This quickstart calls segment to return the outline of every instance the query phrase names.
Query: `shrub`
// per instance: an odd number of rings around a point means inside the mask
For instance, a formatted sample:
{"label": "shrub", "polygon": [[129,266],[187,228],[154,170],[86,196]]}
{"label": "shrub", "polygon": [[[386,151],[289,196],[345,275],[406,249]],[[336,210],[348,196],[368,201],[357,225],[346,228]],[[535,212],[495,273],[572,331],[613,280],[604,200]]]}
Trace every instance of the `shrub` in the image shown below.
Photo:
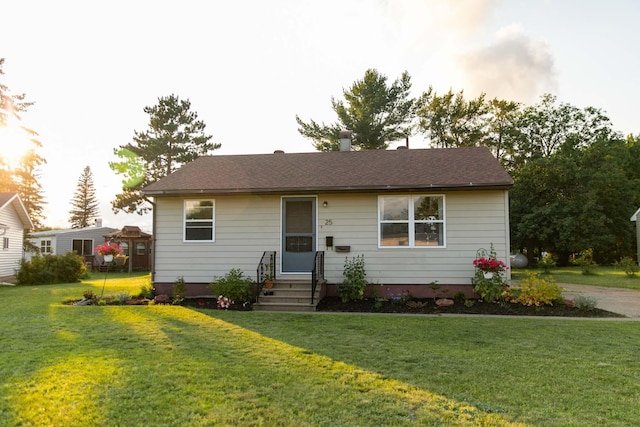
{"label": "shrub", "polygon": [[474,291],[485,301],[490,302],[494,302],[502,298],[504,292],[507,287],[501,274],[499,273],[494,274],[491,278],[485,278],[484,273],[480,270],[478,270],[475,275],[474,280]]}
{"label": "shrub", "polygon": [[461,291],[457,291],[453,296],[453,301],[459,304],[460,304],[464,303],[467,299],[465,293]]}
{"label": "shrub", "polygon": [[549,274],[552,268],[556,266],[556,262],[552,256],[552,255],[548,253],[541,257],[541,258],[538,262],[538,267],[542,269],[545,274]]}
{"label": "shrub", "polygon": [[74,252],[68,252],[67,254],[61,255],[55,255],[35,256],[29,261],[21,260],[20,267],[16,272],[16,279],[18,284],[25,285],[36,285],[62,283],[71,283],[80,282],[81,278],[85,277],[87,273],[83,258],[79,256]]}
{"label": "shrub", "polygon": [[86,300],[90,300],[95,302],[96,299],[97,301],[97,296],[94,292],[94,291],[90,289],[83,291],[83,298]]}
{"label": "shrub", "polygon": [[121,304],[125,304],[127,301],[131,300],[131,297],[129,293],[124,291],[115,295],[114,299],[118,301],[120,305]]}
{"label": "shrub", "polygon": [[347,302],[353,300],[361,300],[364,298],[364,294],[367,284],[365,266],[364,255],[358,255],[350,260],[346,257],[345,260],[343,274],[345,280],[337,285],[338,292],[343,302]]}
{"label": "shrub", "polygon": [[554,302],[562,301],[562,289],[557,285],[552,277],[541,278],[538,273],[527,272],[527,277],[522,280],[520,288],[514,293],[515,295],[511,302],[519,303],[526,306],[530,306],[553,305]]}
{"label": "shrub", "polygon": [[147,284],[142,286],[140,291],[139,296],[143,298],[152,300],[155,296],[155,289],[152,284],[150,280]]}
{"label": "shrub", "polygon": [[178,277],[174,283],[172,291],[173,291],[173,295],[172,304],[177,305],[181,304],[184,300],[185,292],[185,283],[183,277]]}
{"label": "shrub", "polygon": [[595,309],[597,302],[596,298],[591,296],[582,294],[577,294],[573,299],[573,306],[576,308],[589,311]]}
{"label": "shrub", "polygon": [[620,259],[622,260],[615,263],[615,267],[622,269],[628,277],[633,277],[640,271],[640,267],[633,258],[627,256]]}
{"label": "shrub", "polygon": [[574,260],[574,264],[580,266],[583,275],[588,275],[595,274],[593,270],[597,265],[593,258],[593,249],[586,249]]}
{"label": "shrub", "polygon": [[254,293],[254,282],[249,278],[244,276],[243,272],[238,268],[233,268],[224,276],[220,278],[215,278],[215,281],[210,284],[210,286],[214,293],[219,296],[221,295],[238,302],[246,302],[250,301]]}

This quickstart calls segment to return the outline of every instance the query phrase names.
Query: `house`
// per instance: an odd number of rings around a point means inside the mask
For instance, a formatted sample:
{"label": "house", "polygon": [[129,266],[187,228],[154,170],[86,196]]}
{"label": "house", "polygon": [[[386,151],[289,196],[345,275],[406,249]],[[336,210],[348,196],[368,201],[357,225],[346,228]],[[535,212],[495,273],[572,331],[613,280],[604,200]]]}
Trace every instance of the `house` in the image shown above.
{"label": "house", "polygon": [[[33,246],[40,249],[38,254],[45,255],[63,255],[74,250],[79,255],[85,257],[91,265],[93,259],[95,246],[105,241],[104,236],[118,230],[110,227],[103,227],[101,219],[97,219],[94,226],[72,229],[61,229],[42,231],[30,233],[28,237]],[[37,254],[28,253],[24,255],[28,259]]]}
{"label": "house", "polygon": [[637,256],[636,260],[640,265],[640,219],[639,221],[640,215],[640,207],[632,216],[630,219],[631,221],[636,223],[636,230],[637,252]]}
{"label": "house", "polygon": [[[343,281],[344,260],[363,254],[370,291],[380,296],[407,290],[417,297],[433,295],[434,282],[449,290],[448,296],[460,291],[472,296],[473,261],[479,249],[494,246],[499,258],[509,263],[509,215],[508,192],[514,181],[486,148],[471,147],[450,149],[413,149],[295,153],[276,152],[272,154],[209,156],[201,157],[143,189],[143,194],[154,198],[154,263],[152,279],[157,293],[171,293],[173,283],[179,278],[185,279],[187,297],[206,293],[210,282],[237,267],[260,283],[264,271],[273,268],[278,280],[309,281],[317,287],[324,280],[320,295],[336,295],[336,284]],[[273,263],[262,256],[272,257]]]}
{"label": "house", "polygon": [[[79,255],[84,257],[87,262],[87,267],[96,268],[103,263],[101,257],[94,253],[94,248],[101,243],[112,241],[118,243],[124,254],[135,262],[128,262],[132,269],[141,270],[150,270],[150,244],[151,236],[140,231],[138,227],[126,226],[121,230],[110,227],[104,227],[101,220],[97,219],[94,226],[75,229],[65,229],[51,230],[31,233],[28,238],[34,246],[40,249],[40,254],[63,255],[73,250]],[[133,247],[134,256],[130,257],[130,247]],[[34,254],[27,254],[26,256],[29,260]],[[129,235],[123,237],[123,233]]]}
{"label": "house", "polygon": [[0,249],[0,281],[5,281],[14,280],[15,272],[20,267],[23,251],[23,242],[25,229],[33,228],[33,224],[22,202],[17,193],[0,192],[0,237],[2,245]]}

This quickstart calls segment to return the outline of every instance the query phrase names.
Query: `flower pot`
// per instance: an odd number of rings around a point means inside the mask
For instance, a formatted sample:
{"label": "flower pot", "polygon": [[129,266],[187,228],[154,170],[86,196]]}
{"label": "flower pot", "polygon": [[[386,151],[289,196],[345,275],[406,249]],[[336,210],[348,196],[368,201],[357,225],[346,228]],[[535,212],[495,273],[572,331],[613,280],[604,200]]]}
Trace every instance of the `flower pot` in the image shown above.
{"label": "flower pot", "polygon": [[274,283],[273,282],[272,280],[266,280],[265,282],[265,286],[267,289],[271,289],[272,288]]}
{"label": "flower pot", "polygon": [[104,261],[108,263],[112,262],[114,257],[112,254],[108,254],[103,256],[104,257]]}
{"label": "flower pot", "polygon": [[484,277],[485,279],[489,279],[493,278],[494,273],[492,272],[483,272]]}

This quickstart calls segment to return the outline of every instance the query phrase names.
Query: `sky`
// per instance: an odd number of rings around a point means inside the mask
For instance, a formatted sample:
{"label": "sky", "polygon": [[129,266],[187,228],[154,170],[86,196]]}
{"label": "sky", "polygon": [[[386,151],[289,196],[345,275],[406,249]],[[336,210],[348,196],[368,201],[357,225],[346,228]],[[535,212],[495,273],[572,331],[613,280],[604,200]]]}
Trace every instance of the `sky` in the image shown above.
{"label": "sky", "polygon": [[[40,176],[45,202],[45,226],[68,228],[72,200],[84,168],[90,166],[103,225],[116,228],[134,224],[151,233],[151,215],[112,213],[111,202],[121,190],[121,177],[110,169],[107,162],[115,160],[114,149],[131,142],[135,131],[149,130],[149,116],[143,108],[156,105],[159,98],[172,95],[188,100],[214,141],[223,144],[213,155],[314,151],[313,144],[298,133],[295,117],[329,123],[336,121],[330,98],[341,99],[343,91],[372,67],[393,81],[405,70],[411,76],[413,95],[418,96],[431,86],[439,93],[463,90],[467,99],[486,93],[488,98],[497,97],[533,106],[545,92],[556,95],[559,101],[581,108],[592,106],[603,110],[611,119],[614,129],[624,134],[640,134],[637,105],[640,94],[640,39],[636,27],[640,14],[640,2],[633,0],[328,0],[213,1],[117,0],[107,1],[25,0],[4,2],[0,24],[0,55],[5,61],[0,82],[8,86],[11,94],[24,94],[34,103],[22,117],[21,124],[38,132],[43,147],[38,151],[46,160]],[[410,140],[410,148],[427,148],[429,143],[417,135]],[[0,138],[0,151],[6,153],[20,145]]]}

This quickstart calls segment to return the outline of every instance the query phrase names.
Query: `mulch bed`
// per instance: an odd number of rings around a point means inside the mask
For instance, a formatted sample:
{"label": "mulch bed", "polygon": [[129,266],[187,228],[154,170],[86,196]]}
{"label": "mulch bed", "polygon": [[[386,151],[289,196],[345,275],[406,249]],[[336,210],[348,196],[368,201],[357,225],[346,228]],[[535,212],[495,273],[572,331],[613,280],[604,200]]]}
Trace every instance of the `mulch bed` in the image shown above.
{"label": "mulch bed", "polygon": [[367,299],[344,303],[337,297],[324,297],[315,310],[326,312],[348,312],[381,313],[424,314],[473,314],[496,315],[525,316],[589,317],[601,318],[612,317],[626,317],[619,314],[596,308],[591,310],[579,309],[566,304],[536,307],[510,303],[489,303],[476,299],[470,308],[461,302],[457,302],[450,306],[437,306],[433,299],[412,300],[412,306],[388,300],[384,301],[377,301],[373,299]]}

